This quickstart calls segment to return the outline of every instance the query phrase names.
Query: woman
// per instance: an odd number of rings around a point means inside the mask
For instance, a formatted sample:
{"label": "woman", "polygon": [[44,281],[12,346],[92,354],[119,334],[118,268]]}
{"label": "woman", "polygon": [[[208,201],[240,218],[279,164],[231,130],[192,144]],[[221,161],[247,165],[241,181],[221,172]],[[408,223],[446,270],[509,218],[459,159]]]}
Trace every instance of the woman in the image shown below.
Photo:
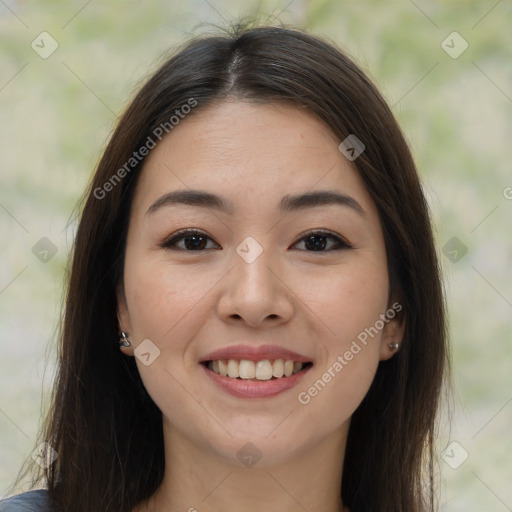
{"label": "woman", "polygon": [[283,28],[238,26],[228,34],[195,39],[169,60],[144,85],[121,118],[89,187],[76,236],[62,333],[58,380],[50,415],[41,437],[40,480],[48,490],[32,491],[4,501],[2,511],[24,510],[32,502],[51,511],[118,512],[269,510],[416,512],[434,511],[434,433],[441,384],[447,362],[443,297],[428,210],[408,147],[388,106],[363,72],[333,45],[300,31]]}

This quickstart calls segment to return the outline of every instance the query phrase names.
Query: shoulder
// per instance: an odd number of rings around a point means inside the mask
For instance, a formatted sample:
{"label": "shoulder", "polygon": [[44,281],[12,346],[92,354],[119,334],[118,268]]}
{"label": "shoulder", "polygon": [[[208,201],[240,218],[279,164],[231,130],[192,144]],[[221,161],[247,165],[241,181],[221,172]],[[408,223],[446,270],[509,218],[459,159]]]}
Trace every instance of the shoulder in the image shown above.
{"label": "shoulder", "polygon": [[54,509],[50,506],[47,490],[32,490],[0,501],[0,512],[53,512]]}

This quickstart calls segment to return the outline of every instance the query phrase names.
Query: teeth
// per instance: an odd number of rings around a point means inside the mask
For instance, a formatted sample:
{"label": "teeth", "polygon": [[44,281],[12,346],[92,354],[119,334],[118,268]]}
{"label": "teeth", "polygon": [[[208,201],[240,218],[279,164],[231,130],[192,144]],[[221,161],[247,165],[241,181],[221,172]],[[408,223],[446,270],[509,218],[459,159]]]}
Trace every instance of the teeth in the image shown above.
{"label": "teeth", "polygon": [[[218,363],[219,368],[219,372],[221,376],[228,376],[227,363],[224,362],[226,361],[219,360]],[[212,369],[215,371],[215,370],[213,367]]]}
{"label": "teeth", "polygon": [[263,360],[255,362],[248,360],[238,360],[231,359],[227,360],[223,360],[209,361],[208,368],[218,374],[232,378],[237,378],[246,380],[253,379],[265,381],[274,378],[288,377],[300,371],[303,367],[303,363],[290,360],[277,359],[273,361],[267,360]]}
{"label": "teeth", "polygon": [[282,359],[278,359],[274,361],[273,367],[273,371],[272,375],[277,378],[283,377],[284,373],[284,362]]}
{"label": "teeth", "polygon": [[245,360],[241,360],[239,364],[239,374],[240,378],[245,379],[251,379],[256,377],[256,370],[255,365],[253,361]]}
{"label": "teeth", "polygon": [[231,378],[235,378],[239,377],[239,365],[238,361],[230,359],[228,362],[227,369],[228,376]]}
{"label": "teeth", "polygon": [[269,360],[265,360],[261,361],[256,362],[256,378],[259,380],[270,380],[272,377],[273,370],[272,365]]}

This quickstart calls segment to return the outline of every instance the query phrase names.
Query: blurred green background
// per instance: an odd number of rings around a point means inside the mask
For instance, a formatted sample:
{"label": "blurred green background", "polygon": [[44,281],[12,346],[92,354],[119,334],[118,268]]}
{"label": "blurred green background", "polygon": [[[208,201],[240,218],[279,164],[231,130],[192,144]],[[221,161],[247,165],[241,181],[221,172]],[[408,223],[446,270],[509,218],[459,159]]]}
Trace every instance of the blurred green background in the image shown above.
{"label": "blurred green background", "polygon": [[0,1],[0,147],[0,321],[1,343],[0,372],[0,497],[4,494],[34,446],[42,406],[46,403],[54,372],[55,332],[59,319],[66,262],[75,227],[71,213],[88,182],[111,129],[141,80],[185,39],[242,16],[260,13],[263,21],[278,21],[304,28],[332,40],[354,57],[380,88],[400,122],[413,150],[432,210],[448,299],[456,397],[451,428],[446,415],[439,437],[443,511],[512,510],[512,282],[509,264],[512,260],[512,150],[512,1],[400,1],[268,0],[243,2],[227,0],[151,1]]}

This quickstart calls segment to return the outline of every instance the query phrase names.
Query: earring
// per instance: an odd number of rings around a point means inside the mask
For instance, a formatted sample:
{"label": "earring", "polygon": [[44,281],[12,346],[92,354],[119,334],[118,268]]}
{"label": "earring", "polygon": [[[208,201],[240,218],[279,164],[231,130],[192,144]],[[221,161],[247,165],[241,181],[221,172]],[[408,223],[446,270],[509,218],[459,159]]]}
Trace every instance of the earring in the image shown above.
{"label": "earring", "polygon": [[131,342],[129,341],[127,337],[127,333],[123,332],[120,333],[120,338],[118,343],[119,345],[119,347],[129,347],[131,346]]}
{"label": "earring", "polygon": [[393,350],[397,350],[399,348],[399,344],[395,342],[393,342],[389,344],[390,349]]}

